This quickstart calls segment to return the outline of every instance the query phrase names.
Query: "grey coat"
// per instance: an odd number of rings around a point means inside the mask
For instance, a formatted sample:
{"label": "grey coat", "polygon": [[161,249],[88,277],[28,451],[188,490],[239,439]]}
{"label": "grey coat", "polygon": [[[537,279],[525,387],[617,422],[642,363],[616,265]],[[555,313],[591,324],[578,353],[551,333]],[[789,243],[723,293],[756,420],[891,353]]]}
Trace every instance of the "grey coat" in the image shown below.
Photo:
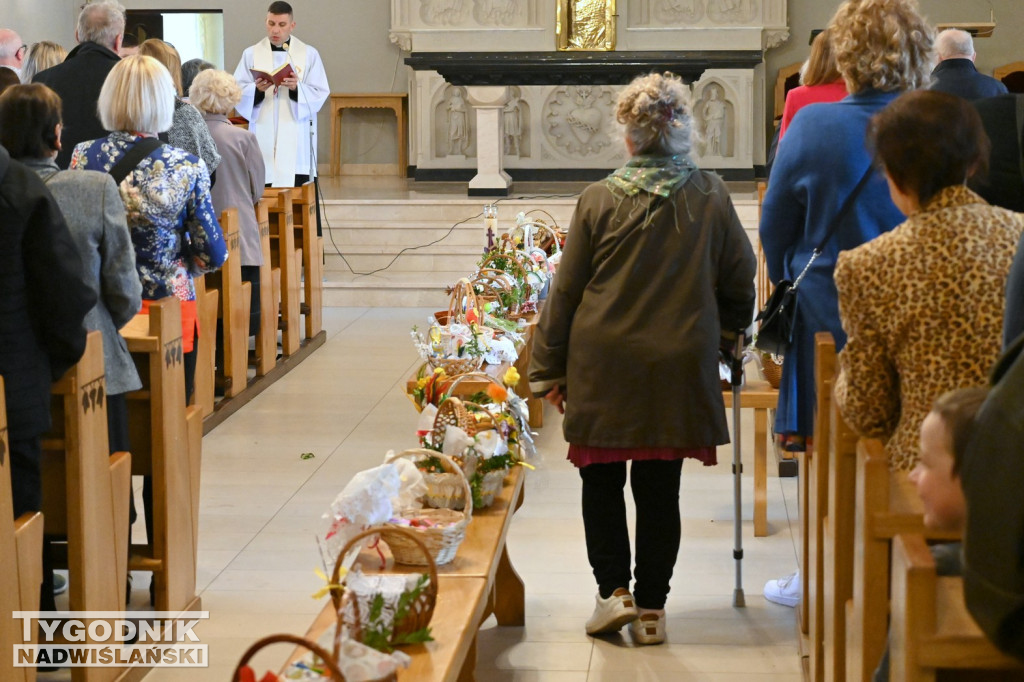
{"label": "grey coat", "polygon": [[174,105],[173,125],[167,132],[167,140],[170,145],[182,149],[203,160],[206,164],[208,172],[212,175],[221,162],[221,156],[216,145],[204,123],[202,115],[194,106],[180,99],[176,99]]}
{"label": "grey coat", "polygon": [[722,330],[733,331],[747,328],[753,313],[756,260],[723,181],[713,173],[697,171],[666,199],[642,192],[634,198],[615,196],[603,180],[582,192],[572,221],[563,255],[534,335],[529,376],[532,391],[542,393],[556,383],[567,389],[563,434],[570,444],[610,448],[700,448],[729,442],[718,368],[718,352]]}
{"label": "grey coat", "polygon": [[102,332],[107,392],[114,395],[141,388],[142,384],[125,342],[118,332],[140,310],[142,289],[135,265],[135,251],[130,239],[123,202],[114,181],[108,174],[91,171],[60,171],[53,159],[28,159],[22,161],[38,174],[58,203],[82,260],[84,273],[87,280],[99,294],[99,300],[86,316],[85,327]]}
{"label": "grey coat", "polygon": [[256,217],[254,206],[262,196],[264,191],[265,169],[264,160],[255,134],[231,124],[225,115],[203,113],[205,122],[221,156],[221,164],[218,170],[218,180],[211,190],[213,205],[218,214],[229,208],[237,208],[239,216],[240,253],[242,266],[259,266],[263,264],[258,223]]}

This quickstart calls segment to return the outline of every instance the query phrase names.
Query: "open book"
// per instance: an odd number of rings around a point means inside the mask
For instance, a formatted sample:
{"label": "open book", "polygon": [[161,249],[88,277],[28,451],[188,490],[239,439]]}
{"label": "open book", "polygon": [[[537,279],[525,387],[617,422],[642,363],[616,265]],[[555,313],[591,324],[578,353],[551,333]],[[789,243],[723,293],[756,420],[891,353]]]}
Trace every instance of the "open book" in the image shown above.
{"label": "open book", "polygon": [[286,62],[279,67],[270,72],[263,71],[255,68],[250,68],[250,72],[255,80],[263,79],[273,82],[274,86],[280,86],[285,78],[298,77],[290,63]]}

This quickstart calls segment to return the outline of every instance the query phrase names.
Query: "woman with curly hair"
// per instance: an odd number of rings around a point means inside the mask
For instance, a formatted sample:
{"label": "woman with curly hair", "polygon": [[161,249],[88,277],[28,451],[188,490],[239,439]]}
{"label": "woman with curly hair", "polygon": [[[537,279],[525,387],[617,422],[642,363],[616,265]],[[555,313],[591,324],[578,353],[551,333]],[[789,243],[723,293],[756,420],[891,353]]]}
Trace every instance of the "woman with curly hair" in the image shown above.
{"label": "woman with curly hair", "polygon": [[[722,179],[696,167],[691,159],[693,121],[686,87],[672,74],[637,77],[618,97],[617,114],[631,158],[625,166],[584,190],[577,205],[562,259],[534,337],[530,369],[531,390],[564,411],[563,432],[569,446],[568,456],[582,477],[582,507],[588,556],[599,588],[596,607],[585,628],[589,635],[613,633],[628,623],[636,644],[657,644],[665,641],[665,604],[680,543],[679,485],[683,458],[694,458],[708,465],[716,464],[716,446],[729,442],[718,367],[719,349],[725,337],[749,325],[753,310],[756,261]],[[627,462],[636,511],[635,572],[631,570],[631,551],[624,496]]]}
{"label": "woman with curly hair", "polygon": [[[778,152],[763,206],[759,231],[771,281],[794,280],[809,263],[847,199],[858,191],[849,209],[810,266],[800,286],[793,342],[785,355],[774,431],[789,450],[803,451],[813,430],[814,386],[814,335],[824,330],[832,334],[839,350],[847,340],[840,323],[833,271],[838,253],[867,242],[901,223],[904,216],[893,203],[883,174],[875,169],[865,141],[869,120],[904,92],[926,85],[931,67],[933,29],[920,14],[915,0],[848,0],[840,6],[829,25],[836,62],[850,95],[838,102],[809,104],[795,117]],[[795,607],[800,591],[799,580],[792,577],[767,582],[764,595],[772,601]]]}

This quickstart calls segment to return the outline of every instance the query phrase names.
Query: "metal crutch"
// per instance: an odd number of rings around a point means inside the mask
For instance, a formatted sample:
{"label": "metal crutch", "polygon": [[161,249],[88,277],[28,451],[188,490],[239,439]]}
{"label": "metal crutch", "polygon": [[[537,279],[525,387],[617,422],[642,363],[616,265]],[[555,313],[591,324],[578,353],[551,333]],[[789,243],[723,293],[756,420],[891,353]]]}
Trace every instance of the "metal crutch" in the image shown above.
{"label": "metal crutch", "polygon": [[742,464],[741,460],[740,395],[743,372],[744,331],[738,331],[735,348],[731,358],[732,409],[733,419],[733,462],[732,469],[734,477],[734,546],[733,555],[735,562],[735,586],[733,600],[733,607],[745,607],[745,599],[742,584],[742,561],[743,557],[742,540],[742,518],[741,485]]}

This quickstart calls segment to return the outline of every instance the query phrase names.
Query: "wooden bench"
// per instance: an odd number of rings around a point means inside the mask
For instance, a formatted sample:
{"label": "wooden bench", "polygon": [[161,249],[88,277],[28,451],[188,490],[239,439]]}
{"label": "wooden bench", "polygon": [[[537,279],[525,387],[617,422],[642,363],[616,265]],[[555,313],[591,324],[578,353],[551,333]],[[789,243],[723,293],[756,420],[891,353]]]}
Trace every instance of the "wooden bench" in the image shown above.
{"label": "wooden bench", "polygon": [[4,671],[5,679],[14,682],[31,682],[37,678],[35,668],[14,668],[13,647],[17,644],[36,644],[37,628],[30,629],[30,641],[24,641],[21,621],[10,616],[14,611],[38,611],[42,573],[42,555],[44,518],[42,512],[28,512],[14,519],[6,412],[2,378],[0,378],[0,613],[4,614],[0,621],[0,670]]}
{"label": "wooden bench", "polygon": [[857,449],[856,507],[854,541],[853,599],[847,613],[846,678],[849,682],[858,680],[869,682],[886,646],[886,635],[889,612],[890,545],[897,534],[919,534],[929,539],[952,541],[960,539],[960,533],[941,532],[925,528],[923,520],[923,505],[907,472],[890,472],[888,458],[881,443],[873,439],[860,439]]}
{"label": "wooden bench", "polygon": [[[260,236],[260,242],[263,264],[260,270],[260,328],[256,337],[255,350],[256,377],[264,377],[276,366],[278,330],[278,313],[280,306],[280,268],[272,265],[270,241],[269,208],[272,203],[270,199],[262,198],[255,207]],[[278,283],[276,288],[274,284],[275,277]]]}
{"label": "wooden bench", "polygon": [[1024,680],[1024,665],[1000,652],[984,635],[967,610],[964,602],[962,577],[937,577],[934,560],[922,535],[899,534],[893,540],[892,581],[892,604],[890,664],[890,679],[908,682],[935,682],[937,671],[963,671],[955,678],[966,680]]}
{"label": "wooden bench", "polygon": [[134,545],[129,567],[133,570],[152,571],[156,587],[156,610],[198,610],[201,600],[196,594],[196,569],[202,424],[202,414],[196,406],[185,408],[180,303],[176,298],[166,298],[151,304],[148,315],[138,315],[121,330],[138,369],[144,387],[126,395],[129,411],[130,436],[133,449],[132,474],[153,476],[153,536],[146,545]]}
{"label": "wooden bench", "polygon": [[300,274],[302,259],[302,254],[296,246],[294,236],[294,219],[291,189],[268,189],[264,196],[270,199],[272,203],[268,206],[269,218],[271,257],[271,266],[280,270],[280,316],[278,328],[282,331],[282,354],[287,357],[297,352],[301,344],[300,313]]}
{"label": "wooden bench", "polygon": [[[43,507],[46,535],[66,536],[69,604],[71,611],[124,611],[128,564],[129,500],[131,485],[131,456],[125,452],[109,454],[104,360],[101,332],[93,331],[88,334],[86,348],[82,358],[51,389],[52,429],[42,439]],[[99,682],[118,679],[126,671],[113,668],[73,668],[71,678],[76,682]]]}
{"label": "wooden bench", "polygon": [[857,435],[843,419],[833,396],[829,408],[829,436],[827,453],[817,449],[815,456],[827,456],[827,512],[822,522],[823,581],[820,595],[823,603],[823,639],[824,679],[828,682],[841,682],[845,676],[846,613],[847,603],[852,597],[853,583],[853,540],[855,521],[855,495]]}
{"label": "wooden bench", "polygon": [[[398,674],[398,680],[471,682],[475,677],[477,632],[482,622],[493,613],[501,626],[521,626],[525,624],[525,588],[522,580],[513,567],[506,548],[506,539],[513,515],[523,502],[525,473],[524,467],[513,467],[501,492],[490,507],[474,513],[466,531],[466,537],[452,562],[438,567],[439,583],[438,600],[431,623],[434,643],[401,648],[413,658],[412,666]],[[333,603],[329,602],[305,636],[314,641],[337,619]],[[409,567],[398,567],[397,572],[410,572]],[[290,660],[303,653],[298,651]]]}
{"label": "wooden bench", "polygon": [[[247,387],[249,320],[251,300],[251,284],[241,280],[241,264],[238,209],[231,208],[221,213],[220,222],[228,249],[228,260],[218,272],[205,275],[206,287],[217,292],[219,296],[218,317],[221,321],[221,336],[217,343],[221,360],[217,368],[216,379],[223,388],[223,394],[227,399],[236,396]],[[214,333],[212,329],[203,333]]]}
{"label": "wooden bench", "polygon": [[199,333],[196,343],[196,364],[193,393],[189,404],[198,407],[203,418],[212,414],[216,406],[215,395],[216,373],[216,324],[219,307],[219,296],[217,291],[206,288],[206,275],[194,277]]}
{"label": "wooden bench", "polygon": [[[316,218],[316,189],[314,181],[290,190],[292,202],[295,246],[302,249],[302,282],[300,311],[304,319],[304,338],[311,339],[322,331],[322,310],[323,268],[322,239],[317,235]],[[280,189],[267,188],[264,197],[274,198]]]}
{"label": "wooden bench", "polygon": [[800,484],[802,597],[798,612],[801,630],[808,637],[806,649],[809,659],[809,677],[812,682],[821,682],[824,678],[824,520],[828,511],[829,458],[830,426],[834,383],[837,373],[835,343],[830,333],[822,332],[815,335],[815,372],[816,402],[812,446],[802,455]]}

